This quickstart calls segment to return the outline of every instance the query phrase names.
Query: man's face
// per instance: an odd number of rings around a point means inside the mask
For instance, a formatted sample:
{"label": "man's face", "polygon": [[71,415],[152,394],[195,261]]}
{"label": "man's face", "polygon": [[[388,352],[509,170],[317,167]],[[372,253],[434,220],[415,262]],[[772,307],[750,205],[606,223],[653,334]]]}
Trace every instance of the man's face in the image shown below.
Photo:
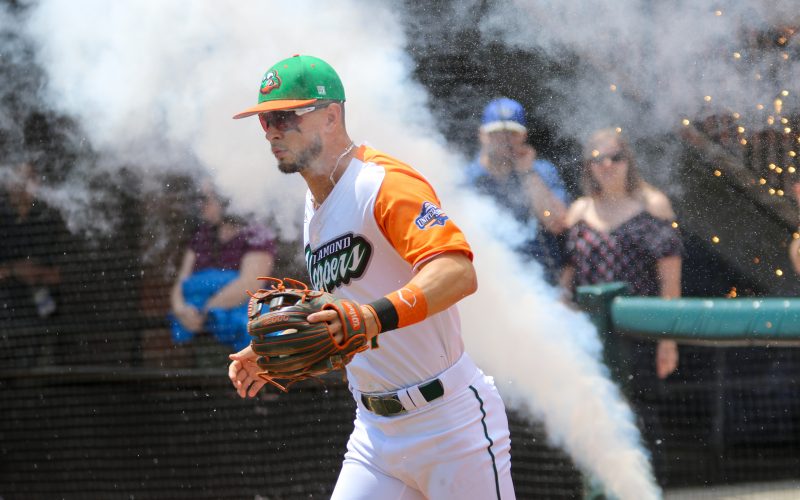
{"label": "man's face", "polygon": [[495,165],[508,164],[513,164],[516,159],[521,152],[525,142],[526,134],[520,131],[502,130],[489,132],[481,132],[481,141],[489,159],[490,163]]}
{"label": "man's face", "polygon": [[300,116],[291,111],[280,111],[260,114],[259,118],[266,133],[266,138],[270,143],[272,152],[278,161],[279,170],[284,173],[298,173],[304,170],[320,156],[323,147],[320,133],[318,128],[325,114],[320,108],[304,113]]}
{"label": "man's face", "polygon": [[[276,143],[271,141],[273,153],[278,161],[278,167],[281,172],[288,174],[295,173],[299,173],[308,168],[311,163],[319,157],[322,151],[322,141],[319,133],[313,133],[312,137],[307,141],[292,141],[291,138],[276,145]],[[310,131],[308,135],[312,134]]]}

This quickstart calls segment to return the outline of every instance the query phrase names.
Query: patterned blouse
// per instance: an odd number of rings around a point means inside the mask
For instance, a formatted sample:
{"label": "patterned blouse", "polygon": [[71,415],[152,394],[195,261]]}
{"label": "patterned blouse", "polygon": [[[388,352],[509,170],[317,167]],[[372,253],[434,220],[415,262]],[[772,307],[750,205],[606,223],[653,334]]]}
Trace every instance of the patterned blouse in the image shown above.
{"label": "patterned blouse", "polygon": [[672,227],[671,223],[655,217],[647,211],[643,211],[627,220],[609,233],[596,230],[582,220],[569,229],[567,237],[566,252],[567,265],[575,267],[574,286],[605,283],[615,281],[623,281],[629,283],[631,295],[639,296],[658,296],[660,292],[660,285],[657,272],[657,261],[662,258],[681,255],[683,248],[678,230]]}

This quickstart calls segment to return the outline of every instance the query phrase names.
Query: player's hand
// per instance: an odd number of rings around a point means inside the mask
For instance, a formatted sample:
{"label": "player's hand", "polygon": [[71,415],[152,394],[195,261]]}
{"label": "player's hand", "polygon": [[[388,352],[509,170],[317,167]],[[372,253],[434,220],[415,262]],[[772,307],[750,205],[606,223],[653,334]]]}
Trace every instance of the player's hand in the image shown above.
{"label": "player's hand", "polygon": [[257,375],[263,371],[257,364],[258,356],[249,345],[242,350],[228,356],[232,360],[229,366],[229,377],[240,398],[254,397],[267,382]]}
{"label": "player's hand", "polygon": [[337,343],[341,343],[344,339],[344,335],[342,331],[342,325],[338,315],[334,310],[323,310],[310,314],[307,318],[309,323],[314,323],[323,322],[327,323],[328,330]]}
{"label": "player's hand", "polygon": [[[326,322],[329,330],[334,339],[338,343],[342,343],[344,336],[342,329],[342,325],[340,319],[334,310],[324,310],[309,315],[307,320],[311,323],[322,322]],[[370,308],[362,306],[360,306],[363,317],[366,324],[366,330],[367,340],[371,339],[379,333],[378,324]]]}
{"label": "player's hand", "polygon": [[671,374],[677,369],[679,357],[677,343],[673,340],[662,340],[658,342],[656,353],[656,372],[659,379],[664,379]]}

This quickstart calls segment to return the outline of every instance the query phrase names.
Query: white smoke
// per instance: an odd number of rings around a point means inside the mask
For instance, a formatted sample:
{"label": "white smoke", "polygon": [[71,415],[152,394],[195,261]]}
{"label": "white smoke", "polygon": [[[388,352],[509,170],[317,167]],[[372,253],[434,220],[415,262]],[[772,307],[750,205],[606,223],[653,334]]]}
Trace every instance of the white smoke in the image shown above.
{"label": "white smoke", "polygon": [[[233,200],[233,207],[243,211],[268,212],[277,216],[286,237],[296,237],[303,189],[300,177],[279,174],[256,119],[233,121],[231,115],[255,103],[261,76],[270,64],[296,53],[310,53],[331,62],[347,83],[347,94],[360,97],[348,101],[348,120],[356,138],[366,130],[374,142],[409,133],[405,127],[415,126],[413,117],[424,101],[424,93],[414,86],[404,89],[410,63],[391,13],[382,13],[385,7],[348,2],[322,10],[312,2],[297,2],[276,9],[262,2],[119,2],[50,0],[37,4],[29,16],[28,33],[39,42],[38,61],[50,76],[44,94],[55,110],[79,117],[94,146],[105,156],[103,166],[113,171],[124,166],[139,170],[145,177],[151,173],[190,172],[214,177],[221,190]],[[404,128],[385,122],[384,115],[393,116]],[[348,36],[341,36],[342,26],[350,26]]]}
{"label": "white smoke", "polygon": [[488,209],[486,201],[466,196],[460,202],[473,210],[460,210],[457,219],[475,246],[475,263],[479,278],[479,292],[465,300],[461,310],[467,349],[480,365],[488,367],[509,406],[532,414],[545,423],[550,440],[567,451],[581,469],[599,478],[608,492],[621,499],[654,499],[660,497],[647,455],[642,451],[639,432],[630,409],[623,400],[617,387],[609,379],[605,366],[598,362],[602,349],[596,330],[585,315],[568,308],[558,300],[558,291],[543,282],[541,266],[520,262],[508,248],[508,234],[522,234],[522,228],[507,227],[514,224],[507,220],[498,225],[505,215],[499,211]]}
{"label": "white smoke", "polygon": [[[499,0],[491,2],[469,1],[453,2],[451,17],[472,19],[485,42],[501,43],[513,50],[533,51],[546,60],[563,62],[555,72],[536,72],[520,65],[511,71],[528,72],[547,90],[549,99],[541,100],[539,107],[528,111],[550,125],[552,132],[567,140],[582,140],[598,128],[619,127],[632,142],[647,141],[653,150],[640,150],[640,165],[646,177],[675,197],[683,192],[675,167],[682,145],[676,139],[685,119],[695,125],[708,116],[731,118],[749,134],[767,128],[770,117],[800,106],[794,83],[800,73],[800,61],[794,56],[800,15],[793,0],[748,0],[736,2],[656,2],[648,0],[587,0],[579,2],[558,2],[543,0]],[[478,20],[472,15],[480,6],[483,14]],[[775,44],[781,35],[782,29],[786,45]]]}
{"label": "white smoke", "polygon": [[299,177],[279,174],[256,119],[233,121],[230,116],[254,103],[262,73],[270,64],[296,53],[312,54],[330,62],[342,76],[348,97],[347,112],[349,132],[356,142],[365,141],[412,164],[434,181],[452,218],[464,228],[475,251],[481,290],[462,308],[467,346],[487,372],[495,376],[510,405],[527,410],[544,420],[550,436],[573,456],[574,460],[621,498],[656,498],[658,494],[631,415],[599,361],[600,344],[586,317],[559,304],[555,291],[542,282],[540,268],[519,263],[497,226],[505,224],[518,235],[513,222],[484,199],[463,193],[457,187],[464,158],[456,154],[438,132],[428,110],[426,92],[410,77],[414,65],[405,51],[400,21],[389,3],[340,1],[330,5],[307,1],[285,3],[192,1],[120,2],[51,0],[35,5],[28,19],[26,31],[38,42],[37,60],[47,71],[48,83],[41,95],[57,110],[77,118],[110,171],[123,167],[137,169],[143,177],[167,171],[211,174],[236,208],[275,213],[289,237],[298,234],[304,185]]}
{"label": "white smoke", "polygon": [[[554,79],[550,82],[568,99],[548,110],[564,130],[581,138],[597,128],[620,125],[634,137],[652,136],[679,128],[682,119],[717,113],[728,115],[737,111],[746,127],[762,122],[781,90],[790,89],[800,70],[800,63],[772,40],[757,41],[757,37],[767,34],[770,28],[796,26],[800,20],[796,2],[789,0],[754,0],[735,2],[654,2],[646,0],[589,0],[581,2],[556,2],[540,0],[513,0],[509,2],[493,2],[487,15],[481,20],[480,29],[485,37],[500,40],[512,47],[537,50],[555,58],[570,54],[579,56],[585,74],[569,81]],[[757,113],[757,104],[765,105],[764,113]],[[787,47],[791,42],[791,35],[787,34]]]}

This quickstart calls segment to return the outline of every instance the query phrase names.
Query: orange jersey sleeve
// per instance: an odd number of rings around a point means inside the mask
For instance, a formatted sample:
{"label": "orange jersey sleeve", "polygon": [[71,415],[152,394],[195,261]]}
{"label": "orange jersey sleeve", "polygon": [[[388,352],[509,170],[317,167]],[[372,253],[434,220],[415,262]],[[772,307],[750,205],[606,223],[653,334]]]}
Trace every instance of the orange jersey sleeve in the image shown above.
{"label": "orange jersey sleeve", "polygon": [[472,259],[472,252],[463,233],[441,208],[441,204],[432,187],[422,175],[412,168],[396,159],[366,147],[362,152],[364,156],[363,161],[381,165],[385,171],[385,176],[375,199],[374,210],[375,219],[383,234],[400,255],[413,267],[424,261],[444,252],[455,251],[462,252]]}

